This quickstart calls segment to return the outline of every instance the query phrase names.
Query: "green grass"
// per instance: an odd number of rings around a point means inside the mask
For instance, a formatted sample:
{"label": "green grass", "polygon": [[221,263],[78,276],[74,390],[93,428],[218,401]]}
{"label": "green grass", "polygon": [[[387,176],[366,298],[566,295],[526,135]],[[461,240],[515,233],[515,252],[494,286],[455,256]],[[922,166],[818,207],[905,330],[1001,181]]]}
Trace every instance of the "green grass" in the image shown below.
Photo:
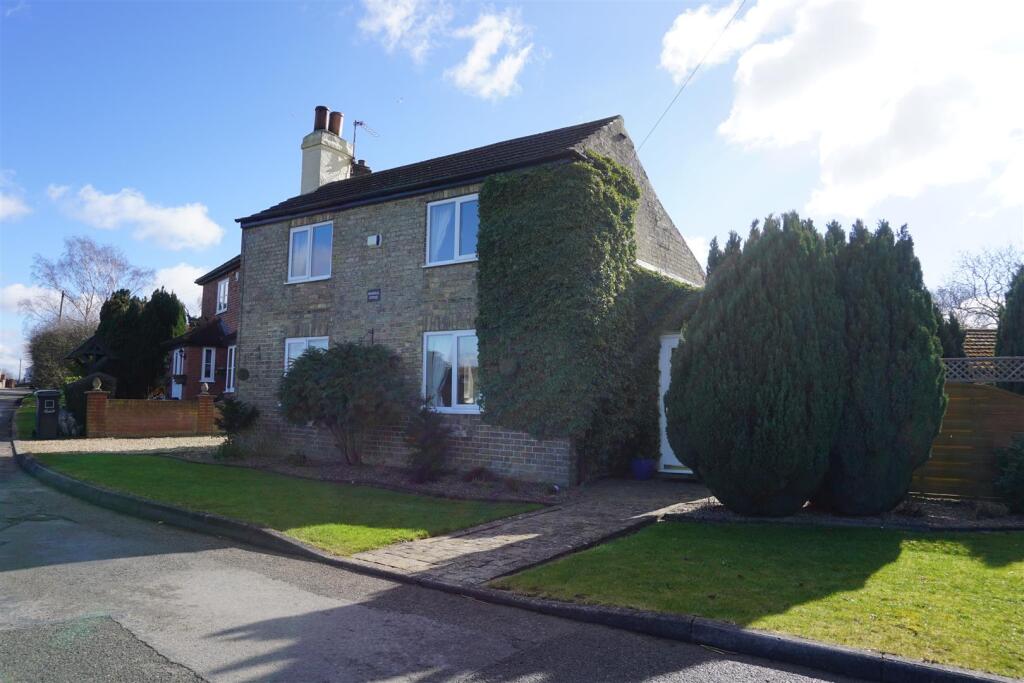
{"label": "green grass", "polygon": [[337,555],[349,555],[395,543],[444,533],[539,508],[539,505],[453,500],[366,487],[300,479],[245,468],[191,463],[159,456],[98,454],[37,454],[37,461],[77,479],[193,510],[209,512],[275,529]]}
{"label": "green grass", "polygon": [[16,439],[23,440],[32,439],[35,425],[36,399],[34,395],[28,395],[22,401],[20,405],[15,411],[13,424],[14,428],[14,435]]}
{"label": "green grass", "polygon": [[756,628],[1017,677],[1024,676],[1024,532],[925,534],[862,528],[814,528],[764,524],[708,524],[672,522],[650,526],[635,534],[493,582],[495,586],[549,598],[703,616]]}

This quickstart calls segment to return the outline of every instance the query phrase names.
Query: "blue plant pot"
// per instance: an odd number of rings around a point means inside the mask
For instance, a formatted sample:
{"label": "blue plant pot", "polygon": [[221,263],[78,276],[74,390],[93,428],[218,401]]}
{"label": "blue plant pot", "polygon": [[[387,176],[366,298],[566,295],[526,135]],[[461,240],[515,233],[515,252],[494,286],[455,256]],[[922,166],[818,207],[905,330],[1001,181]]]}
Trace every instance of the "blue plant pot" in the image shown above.
{"label": "blue plant pot", "polygon": [[654,476],[656,468],[656,460],[652,458],[636,458],[631,461],[631,469],[632,477],[636,480],[649,480]]}

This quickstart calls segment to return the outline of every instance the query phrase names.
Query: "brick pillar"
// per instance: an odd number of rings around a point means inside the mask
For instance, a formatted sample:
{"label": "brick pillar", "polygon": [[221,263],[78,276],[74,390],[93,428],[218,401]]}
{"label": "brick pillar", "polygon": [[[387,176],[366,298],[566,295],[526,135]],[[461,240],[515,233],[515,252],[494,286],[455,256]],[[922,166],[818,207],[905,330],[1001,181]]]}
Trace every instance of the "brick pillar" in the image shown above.
{"label": "brick pillar", "polygon": [[85,392],[86,396],[86,438],[100,438],[107,436],[107,398],[109,392],[103,391],[97,387],[95,382],[93,390]]}
{"label": "brick pillar", "polygon": [[197,397],[197,409],[196,430],[197,434],[211,434],[216,433],[215,416],[214,397],[208,393],[208,385],[204,382],[201,386],[201,392]]}

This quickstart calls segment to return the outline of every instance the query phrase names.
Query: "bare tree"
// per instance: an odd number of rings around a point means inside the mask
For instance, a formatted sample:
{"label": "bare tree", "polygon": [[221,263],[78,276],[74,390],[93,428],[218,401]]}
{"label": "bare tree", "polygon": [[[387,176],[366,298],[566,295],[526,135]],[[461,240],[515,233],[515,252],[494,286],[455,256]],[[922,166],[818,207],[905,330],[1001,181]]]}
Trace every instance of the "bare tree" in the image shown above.
{"label": "bare tree", "polygon": [[934,293],[935,301],[944,314],[952,313],[965,327],[996,327],[1005,301],[1005,297],[1015,273],[1024,261],[1024,251],[1013,245],[997,249],[985,249],[979,252],[961,253],[952,273]]}
{"label": "bare tree", "polygon": [[114,246],[98,244],[89,237],[78,236],[65,238],[63,254],[56,260],[48,259],[39,254],[35,254],[31,273],[33,281],[45,290],[42,294],[19,301],[19,308],[37,327],[51,325],[60,319],[68,321],[97,324],[102,303],[115,291],[125,288],[134,293],[153,280],[153,270],[134,267],[122,251]]}

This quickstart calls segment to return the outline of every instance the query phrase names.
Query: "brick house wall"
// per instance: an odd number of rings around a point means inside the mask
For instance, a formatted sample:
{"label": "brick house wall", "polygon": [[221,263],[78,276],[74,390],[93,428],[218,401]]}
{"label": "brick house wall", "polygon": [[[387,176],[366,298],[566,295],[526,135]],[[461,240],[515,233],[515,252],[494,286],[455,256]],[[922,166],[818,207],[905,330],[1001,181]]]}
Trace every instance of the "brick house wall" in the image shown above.
{"label": "brick house wall", "polygon": [[[238,367],[247,378],[238,382],[238,397],[261,410],[257,427],[246,438],[250,447],[284,453],[299,451],[312,458],[333,459],[341,457],[327,432],[287,423],[279,414],[276,392],[284,370],[284,343],[289,337],[329,337],[329,343],[370,340],[387,345],[399,354],[413,387],[422,388],[424,332],[474,329],[477,311],[476,262],[425,267],[427,203],[478,192],[480,184],[469,184],[347,209],[246,227],[242,231],[241,325],[238,342]],[[497,474],[535,481],[569,484],[575,480],[575,455],[568,439],[539,441],[523,433],[483,423],[479,415],[445,415],[456,430],[448,465],[461,471],[484,466]],[[646,266],[696,285],[703,284],[704,274],[658,199],[619,120],[590,136],[584,146],[630,167],[641,187],[642,197],[636,221],[638,257]],[[290,229],[329,221],[333,223],[332,274],[327,280],[286,284]],[[366,436],[363,456],[370,463],[404,464],[406,455],[401,424]],[[367,236],[381,234],[381,247],[367,247]],[[379,288],[380,301],[367,301],[367,292]]]}
{"label": "brick house wall", "polygon": [[585,148],[613,159],[629,169],[640,187],[641,196],[635,222],[638,260],[644,265],[651,266],[665,274],[676,277],[696,286],[703,286],[705,276],[701,267],[661,203],[638,157],[621,119],[617,119],[589,137],[584,144]]}
{"label": "brick house wall", "polygon": [[[284,339],[291,337],[329,336],[331,344],[371,339],[397,351],[413,387],[422,385],[423,332],[476,328],[476,264],[464,263],[424,268],[427,202],[476,193],[480,185],[469,185],[408,198],[243,229],[242,236],[242,327],[239,332],[239,364],[249,375],[238,383],[238,397],[260,408],[259,426],[249,438],[254,448],[269,443],[284,453],[300,451],[311,457],[329,459],[340,457],[328,433],[284,422],[277,409],[276,391],[284,370]],[[571,482],[574,463],[568,440],[537,441],[527,435],[485,425],[478,415],[450,415],[445,418],[457,427],[449,465],[461,471],[483,466],[501,475],[564,484]],[[333,220],[332,277],[326,280],[286,285],[289,229]],[[363,446],[367,462],[406,464],[401,425],[369,435]],[[367,247],[367,235],[382,234],[381,247]],[[380,302],[367,302],[367,290],[381,289]]]}
{"label": "brick house wall", "polygon": [[[240,292],[241,278],[235,276],[240,272],[236,269],[227,275],[216,278],[212,281],[204,284],[202,293],[201,316],[206,319],[211,319],[215,317],[221,317],[229,333],[237,330],[239,325],[240,297]],[[226,277],[229,281],[228,290],[228,309],[219,315],[216,311],[217,284]]]}
{"label": "brick house wall", "polygon": [[[240,320],[241,298],[241,280],[238,267],[202,284],[200,319],[204,321],[221,319],[228,334],[237,331]],[[203,381],[201,373],[203,344],[187,344],[182,347],[185,351],[184,373],[187,378],[182,388],[182,399],[194,399],[200,394]],[[215,369],[213,381],[207,381],[210,393],[215,396],[222,394],[226,387],[228,352],[226,347],[215,345]],[[225,311],[217,314],[216,307],[218,283],[228,278],[228,305]],[[171,396],[171,382],[170,377],[165,388],[166,395]],[[168,373],[172,367],[172,356],[168,354]]]}

